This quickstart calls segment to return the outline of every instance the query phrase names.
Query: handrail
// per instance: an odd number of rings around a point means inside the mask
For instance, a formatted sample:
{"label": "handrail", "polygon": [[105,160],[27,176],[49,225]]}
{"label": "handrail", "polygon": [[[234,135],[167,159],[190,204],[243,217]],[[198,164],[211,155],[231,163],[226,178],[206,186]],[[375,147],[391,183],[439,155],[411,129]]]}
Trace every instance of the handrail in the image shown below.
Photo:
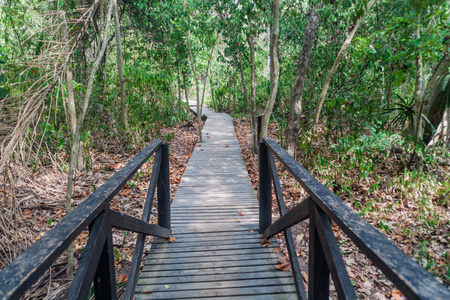
{"label": "handrail", "polygon": [[[0,299],[17,299],[50,268],[52,264],[79,235],[89,226],[89,238],[80,260],[79,265],[67,298],[71,299],[86,298],[94,280],[94,291],[97,299],[103,298],[117,299],[116,290],[112,236],[112,227],[132,231],[139,233],[126,290],[127,299],[131,299],[137,280],[137,274],[142,256],[145,235],[151,235],[166,238],[170,236],[170,199],[168,145],[158,138],[151,143],[79,205],[43,236],[0,272]],[[156,152],[155,162],[144,207],[142,220],[110,210],[109,203],[113,198],[135,174],[139,168]],[[156,187],[158,191],[158,226],[148,223]]]}
{"label": "handrail", "polygon": [[[410,258],[378,231],[347,206],[343,201],[324,186],[316,179],[279,145],[271,138],[263,138],[260,144],[260,184],[259,188],[260,216],[260,232],[264,234],[265,239],[283,231],[287,233],[289,228],[309,217],[310,226],[309,261],[309,276],[308,287],[309,299],[329,299],[329,278],[330,272],[335,284],[339,299],[357,299],[346,270],[345,265],[331,226],[330,219],[340,227],[343,231],[355,244],[397,287],[408,299],[450,299],[450,291]],[[281,208],[281,218],[272,224],[271,217],[271,180],[274,184],[278,203],[283,202],[273,156],[274,154],[310,196],[286,214]],[[294,251],[292,256],[289,250],[290,263],[297,259]],[[301,294],[301,286],[296,288],[300,299],[307,297]]]}

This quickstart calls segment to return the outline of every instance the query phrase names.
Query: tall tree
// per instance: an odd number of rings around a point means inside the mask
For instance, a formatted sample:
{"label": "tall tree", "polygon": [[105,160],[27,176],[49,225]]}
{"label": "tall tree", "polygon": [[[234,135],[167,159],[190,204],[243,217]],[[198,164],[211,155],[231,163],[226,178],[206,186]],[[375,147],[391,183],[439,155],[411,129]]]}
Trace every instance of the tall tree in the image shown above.
{"label": "tall tree", "polygon": [[270,119],[273,109],[275,101],[277,96],[280,68],[277,51],[278,46],[279,32],[280,6],[279,0],[273,0],[272,6],[271,8],[273,21],[272,26],[270,40],[270,72],[271,88],[269,98],[267,103],[265,109],[262,121],[261,136],[267,136],[268,127]]}
{"label": "tall tree", "polygon": [[362,22],[369,11],[376,1],[377,0],[370,0],[367,5],[365,9],[363,14],[359,17],[356,23],[343,44],[335,60],[333,65],[328,73],[328,74],[323,85],[323,88],[321,93],[319,99],[315,113],[313,125],[318,124],[321,111],[332,78],[334,74],[337,70],[341,60],[344,55],[352,42],[353,38]]}
{"label": "tall tree", "polygon": [[[108,7],[107,20],[105,25],[102,45],[92,66],[83,101],[81,112],[77,122],[70,154],[70,159],[66,195],[66,212],[69,213],[71,209],[73,186],[73,182],[75,163],[80,146],[81,131],[88,109],[93,89],[95,77],[97,71],[100,63],[106,51],[108,40],[108,33],[111,21],[112,12],[115,0],[111,0]],[[73,268],[73,261],[69,262],[67,268],[68,277],[72,278]]]}
{"label": "tall tree", "polygon": [[118,0],[112,0],[114,3],[114,18],[115,34],[117,50],[117,61],[118,67],[119,81],[121,100],[121,114],[122,122],[127,132],[129,129],[127,111],[126,97],[124,77],[123,66],[122,44],[121,44],[120,21],[118,11],[118,5],[119,7]]}
{"label": "tall tree", "polygon": [[290,109],[286,131],[285,135],[286,143],[286,148],[289,154],[293,155],[295,158],[295,150],[297,146],[297,140],[300,129],[301,120],[302,103],[307,71],[313,45],[315,35],[319,22],[319,16],[317,12],[318,6],[313,6],[310,11],[307,19],[308,21],[305,27],[301,53],[297,65],[297,69],[295,77],[295,82],[291,96]]}
{"label": "tall tree", "polygon": [[256,83],[255,74],[256,70],[255,55],[255,45],[254,36],[252,32],[253,24],[252,20],[250,20],[250,33],[247,38],[250,51],[250,59],[251,81],[250,89],[251,107],[251,112],[252,134],[252,148],[254,155],[258,150],[257,124],[256,113]]}

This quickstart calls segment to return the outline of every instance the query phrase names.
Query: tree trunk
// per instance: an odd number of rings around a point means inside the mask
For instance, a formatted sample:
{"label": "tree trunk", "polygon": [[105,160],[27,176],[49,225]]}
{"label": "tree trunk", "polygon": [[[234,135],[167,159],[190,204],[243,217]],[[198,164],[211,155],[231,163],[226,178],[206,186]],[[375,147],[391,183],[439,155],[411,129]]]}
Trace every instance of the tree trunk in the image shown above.
{"label": "tree trunk", "polygon": [[[192,53],[189,36],[189,32],[188,30],[186,37],[188,49],[190,60],[191,66],[194,74],[194,78],[196,87],[196,94],[197,106],[196,104],[197,112],[198,129],[199,135],[199,141],[197,142],[201,143],[203,142],[202,133],[202,120],[201,115],[202,117],[202,112],[200,106],[200,98],[199,85],[196,72],[195,64]],[[183,10],[185,10],[185,0],[183,0]]]}
{"label": "tree trunk", "polygon": [[[208,75],[213,52],[216,47],[216,45],[215,44],[211,50],[210,56],[208,60],[207,68],[206,73],[204,84],[202,96],[201,101],[201,106],[203,106],[204,101],[204,97],[206,88]],[[200,119],[202,115],[203,114],[200,114]]]}
{"label": "tree trunk", "polygon": [[192,70],[193,70],[196,89],[196,100],[197,120],[198,124],[199,140],[198,142],[201,143],[203,142],[202,135],[202,117],[201,119],[202,114],[200,106],[200,98],[199,85],[196,72],[195,64],[192,53],[189,38],[189,33],[188,31],[187,38],[187,43],[189,54],[191,66]]}
{"label": "tree trunk", "polygon": [[304,91],[304,87],[306,79],[307,70],[312,49],[315,35],[319,22],[319,16],[317,12],[318,7],[312,7],[308,17],[308,22],[305,28],[301,53],[298,62],[294,85],[291,97],[290,109],[285,137],[287,153],[295,157],[298,136],[300,129],[300,121],[302,106],[302,100]]}
{"label": "tree trunk", "polygon": [[[73,85],[73,74],[69,66],[67,66],[66,71],[67,79],[68,101],[68,109],[71,128],[72,136],[73,139],[77,127],[76,112]],[[75,163],[75,170],[81,171],[85,169],[85,164],[82,147],[79,147],[78,152]]]}
{"label": "tree trunk", "polygon": [[239,68],[240,74],[241,84],[244,96],[245,103],[245,107],[248,107],[249,102],[248,95],[247,87],[245,81],[244,75],[243,73],[242,58],[240,58],[240,70]]}
{"label": "tree trunk", "polygon": [[127,113],[126,97],[125,86],[123,67],[122,45],[121,44],[120,21],[118,11],[118,0],[111,0],[116,3],[114,3],[114,18],[115,34],[117,50],[117,60],[118,66],[119,80],[121,99],[121,114],[122,122],[127,132],[129,129]]}
{"label": "tree trunk", "polygon": [[279,77],[279,71],[280,69],[277,52],[277,47],[279,35],[279,26],[280,4],[279,0],[273,0],[272,7],[272,11],[273,21],[270,42],[270,63],[272,67],[270,68],[271,88],[270,92],[269,99],[266,105],[262,121],[261,135],[262,137],[267,136],[268,129],[270,118],[276,98],[278,89]]}
{"label": "tree trunk", "polygon": [[[248,42],[250,50],[250,57],[251,79],[251,111],[252,133],[252,149],[254,154],[256,154],[258,150],[257,124],[256,113],[256,86],[255,73],[256,69],[255,60],[254,37],[251,33],[248,38]],[[250,29],[252,25],[250,22]]]}
{"label": "tree trunk", "polygon": [[179,63],[177,63],[177,79],[178,97],[178,115],[180,120],[181,120],[182,108],[182,100],[181,89],[180,72],[179,67]]}
{"label": "tree trunk", "polygon": [[[414,122],[414,140],[416,144],[419,139],[422,139],[423,135],[422,122],[422,113],[423,107],[422,94],[423,72],[422,57],[419,53],[416,58],[416,72],[415,89],[414,94],[415,102],[414,111],[415,109]],[[419,29],[417,29],[416,34],[419,39]]]}
{"label": "tree trunk", "polygon": [[362,17],[358,19],[354,27],[348,36],[341,48],[332,67],[329,72],[326,78],[319,100],[316,110],[314,118],[313,127],[314,129],[314,125],[318,124],[321,111],[331,80],[339,65],[341,59],[346,52],[352,40],[360,25],[371,8],[376,1],[377,0],[370,0],[364,13]]}
{"label": "tree trunk", "polygon": [[189,108],[190,110],[189,103],[188,95],[187,82],[186,75],[183,71],[182,75],[184,84],[184,89],[186,105],[186,111],[188,122],[190,119],[190,114]]}
{"label": "tree trunk", "polygon": [[[101,49],[96,59],[93,64],[90,74],[85,96],[83,103],[82,110],[77,122],[72,146],[71,151],[68,175],[67,189],[66,194],[66,210],[70,211],[71,207],[71,201],[73,185],[73,180],[75,163],[78,153],[80,145],[81,128],[84,122],[87,111],[89,105],[90,99],[92,93],[95,76],[106,49],[108,38],[107,32],[108,32],[111,22],[111,17],[112,11],[114,4],[114,0],[111,1],[108,7],[108,11],[107,20],[105,28],[105,32]],[[73,275],[73,263],[71,266],[67,265],[67,271],[68,277]]]}

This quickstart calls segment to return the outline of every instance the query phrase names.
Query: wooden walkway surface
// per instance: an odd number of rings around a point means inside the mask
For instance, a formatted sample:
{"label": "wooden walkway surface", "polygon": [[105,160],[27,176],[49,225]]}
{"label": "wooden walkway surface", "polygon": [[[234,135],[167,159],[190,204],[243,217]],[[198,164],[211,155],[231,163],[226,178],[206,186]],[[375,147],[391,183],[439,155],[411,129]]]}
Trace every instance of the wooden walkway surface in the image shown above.
{"label": "wooden walkway surface", "polygon": [[171,207],[172,225],[172,235],[177,240],[168,243],[163,239],[156,238],[148,255],[136,288],[135,299],[180,299],[197,298],[270,299],[297,299],[295,288],[291,272],[279,271],[275,268],[281,255],[273,252],[277,246],[275,242],[266,248],[261,245],[262,236],[258,232],[258,202],[246,170],[230,116],[226,114],[219,114],[205,108],[203,112],[208,118],[203,129],[204,142],[196,146],[179,186]]}

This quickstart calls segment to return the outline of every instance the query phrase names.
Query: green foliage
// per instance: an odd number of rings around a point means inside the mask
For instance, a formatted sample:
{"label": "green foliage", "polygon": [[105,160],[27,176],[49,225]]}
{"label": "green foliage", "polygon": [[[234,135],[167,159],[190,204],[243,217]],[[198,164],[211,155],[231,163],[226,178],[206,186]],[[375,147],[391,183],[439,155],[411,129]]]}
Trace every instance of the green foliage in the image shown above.
{"label": "green foliage", "polygon": [[386,114],[395,114],[394,118],[389,123],[394,126],[399,125],[404,128],[405,124],[408,120],[409,124],[413,124],[414,113],[415,115],[414,108],[414,98],[406,99],[397,94],[399,101],[392,104],[391,107],[385,109],[383,113]]}

